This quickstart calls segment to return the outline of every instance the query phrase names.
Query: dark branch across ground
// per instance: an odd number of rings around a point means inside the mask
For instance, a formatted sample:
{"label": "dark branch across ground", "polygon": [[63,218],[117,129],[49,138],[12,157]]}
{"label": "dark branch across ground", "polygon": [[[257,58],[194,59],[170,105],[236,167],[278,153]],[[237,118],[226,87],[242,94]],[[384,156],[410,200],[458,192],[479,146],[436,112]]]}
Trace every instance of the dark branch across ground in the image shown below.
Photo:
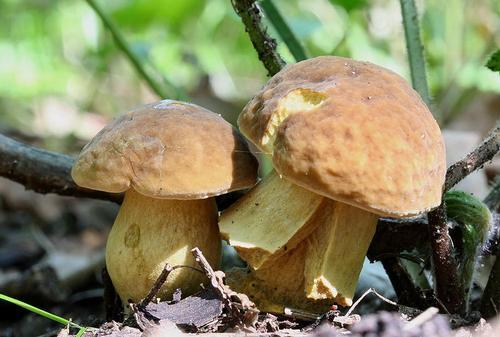
{"label": "dark branch across ground", "polygon": [[98,199],[116,202],[121,202],[122,196],[118,194],[114,194],[82,188],[76,185],[71,176],[70,172],[74,161],[73,158],[63,154],[52,152],[41,149],[19,142],[0,134],[0,176],[4,177],[24,185],[26,189],[45,194],[48,193],[55,193],[60,195]]}

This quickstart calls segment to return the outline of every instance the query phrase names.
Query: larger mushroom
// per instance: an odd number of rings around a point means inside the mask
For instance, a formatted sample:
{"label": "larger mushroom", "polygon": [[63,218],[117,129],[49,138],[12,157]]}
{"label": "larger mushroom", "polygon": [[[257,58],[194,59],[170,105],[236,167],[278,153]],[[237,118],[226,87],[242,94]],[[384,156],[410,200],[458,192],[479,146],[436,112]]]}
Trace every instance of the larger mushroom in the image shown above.
{"label": "larger mushroom", "polygon": [[271,155],[275,171],[223,214],[220,220],[221,233],[251,267],[251,274],[234,272],[229,278],[234,287],[251,293],[256,301],[268,310],[277,311],[284,306],[312,309],[311,303],[337,303],[350,306],[364,257],[375,231],[378,216],[412,217],[440,205],[445,173],[445,150],[439,127],[425,104],[404,79],[391,71],[372,64],[339,57],[326,56],[307,60],[288,66],[274,76],[246,106],[239,118],[240,131],[263,152]]}
{"label": "larger mushroom", "polygon": [[[212,266],[217,267],[220,262],[220,239],[217,223],[218,215],[214,196],[253,186],[256,181],[257,162],[239,133],[219,115],[195,105],[176,101],[165,100],[142,107],[119,117],[97,134],[84,148],[73,166],[72,177],[79,186],[115,193],[125,192],[125,197],[109,236],[106,248],[106,265],[113,284],[122,300],[140,301],[146,295],[168,261],[172,265],[197,266],[189,250],[198,246]],[[187,268],[173,270],[159,294],[163,298],[171,295],[176,288],[180,288],[186,294],[196,291],[205,278],[202,274]]]}

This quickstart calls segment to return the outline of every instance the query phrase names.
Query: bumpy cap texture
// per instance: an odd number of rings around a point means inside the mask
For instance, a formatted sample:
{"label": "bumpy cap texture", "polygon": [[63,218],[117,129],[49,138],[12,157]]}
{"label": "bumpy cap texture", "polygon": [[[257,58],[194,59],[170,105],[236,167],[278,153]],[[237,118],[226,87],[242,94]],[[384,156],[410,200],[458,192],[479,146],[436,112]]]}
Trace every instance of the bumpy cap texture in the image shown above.
{"label": "bumpy cap texture", "polygon": [[431,113],[418,95],[403,78],[391,71],[373,64],[340,57],[325,56],[311,59],[287,66],[272,78],[258,94],[247,104],[239,118],[240,131],[261,150],[272,155],[275,169],[286,178],[303,187],[330,198],[347,203],[381,215],[397,217],[413,216],[433,208],[440,204],[446,168],[444,143],[438,126]]}
{"label": "bumpy cap texture", "polygon": [[93,140],[83,148],[73,167],[71,174],[77,184],[87,188],[118,193],[133,188],[141,194],[157,198],[176,199],[199,199],[221,194],[231,191],[251,187],[256,181],[258,164],[255,158],[250,152],[245,141],[234,128],[219,115],[193,104],[169,100],[164,100],[127,113],[116,119],[97,134]]}

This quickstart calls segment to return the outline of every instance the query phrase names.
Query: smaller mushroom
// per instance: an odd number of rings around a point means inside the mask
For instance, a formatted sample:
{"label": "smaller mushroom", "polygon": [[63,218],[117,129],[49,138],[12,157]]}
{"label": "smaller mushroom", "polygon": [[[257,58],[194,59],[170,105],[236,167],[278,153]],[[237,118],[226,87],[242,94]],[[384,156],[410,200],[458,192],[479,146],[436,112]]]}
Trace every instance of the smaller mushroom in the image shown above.
{"label": "smaller mushroom", "polygon": [[[113,284],[124,304],[129,300],[137,302],[146,296],[167,262],[172,265],[197,266],[189,250],[198,246],[213,267],[217,268],[220,262],[220,238],[217,222],[218,214],[214,196],[250,187],[256,183],[258,163],[249,150],[245,141],[234,128],[219,115],[193,104],[169,100],[150,104],[119,117],[101,131],[84,148],[73,166],[72,177],[79,186],[114,193],[125,192],[125,198],[109,235],[106,250],[106,265]],[[195,292],[206,277],[190,268],[181,268],[173,271],[159,293],[160,298],[171,296],[175,289],[180,288],[185,295]]]}

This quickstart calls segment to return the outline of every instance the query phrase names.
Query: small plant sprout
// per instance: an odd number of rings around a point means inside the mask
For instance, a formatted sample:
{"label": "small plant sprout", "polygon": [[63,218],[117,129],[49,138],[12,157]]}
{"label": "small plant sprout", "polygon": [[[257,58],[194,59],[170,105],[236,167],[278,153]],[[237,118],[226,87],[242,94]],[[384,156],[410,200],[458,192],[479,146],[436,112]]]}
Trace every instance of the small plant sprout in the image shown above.
{"label": "small plant sprout", "polygon": [[459,270],[466,293],[466,303],[468,304],[468,300],[473,279],[473,275],[479,253],[480,253],[492,223],[492,215],[487,206],[482,202],[473,196],[463,191],[450,191],[445,194],[444,198],[448,219],[455,222],[461,228],[461,234],[462,242],[459,259],[460,263]]}

